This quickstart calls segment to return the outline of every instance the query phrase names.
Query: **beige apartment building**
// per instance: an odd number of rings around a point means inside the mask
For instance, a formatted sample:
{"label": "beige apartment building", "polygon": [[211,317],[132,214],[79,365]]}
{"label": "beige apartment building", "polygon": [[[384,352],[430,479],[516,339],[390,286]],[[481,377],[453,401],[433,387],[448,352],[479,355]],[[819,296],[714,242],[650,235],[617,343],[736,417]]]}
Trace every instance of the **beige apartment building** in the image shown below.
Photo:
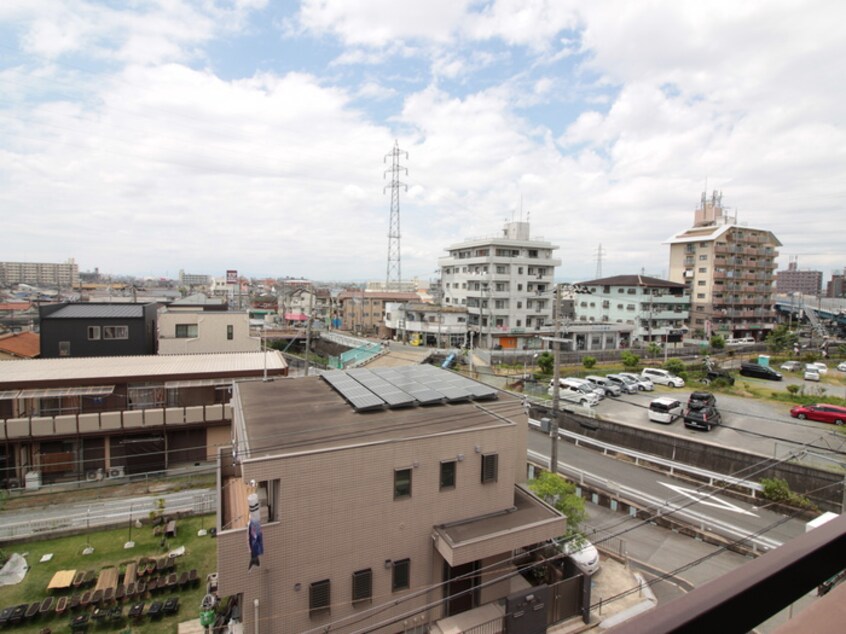
{"label": "beige apartment building", "polygon": [[709,201],[703,192],[700,207],[696,210],[694,226],[670,238],[670,280],[685,284],[689,289],[691,306],[689,327],[693,335],[707,336],[719,334],[729,337],[753,337],[759,340],[765,338],[775,325],[776,317],[773,309],[776,260],[781,243],[771,231],[737,224],[735,219],[724,214],[721,194],[714,192]]}
{"label": "beige apartment building", "polygon": [[[218,538],[219,595],[239,598],[245,632],[458,632],[445,624],[460,615],[473,624],[503,614],[497,600],[533,589],[514,564],[514,552],[564,534],[567,519],[526,490],[528,418],[520,400],[430,365],[389,369],[337,371],[320,376],[234,386],[232,455],[221,459]],[[247,496],[254,491],[261,501],[264,549],[259,567],[248,571]]]}
{"label": "beige apartment building", "polygon": [[385,318],[388,303],[416,301],[420,299],[417,293],[410,292],[367,291],[363,290],[349,290],[341,292],[338,297],[340,308],[341,326],[343,330],[366,335],[387,336],[387,330],[385,324]]}
{"label": "beige apartment building", "polygon": [[78,266],[73,258],[64,263],[14,262],[0,262],[0,287],[8,287],[18,284],[27,284],[37,286],[44,286],[68,289],[73,288],[79,288],[80,284]]}

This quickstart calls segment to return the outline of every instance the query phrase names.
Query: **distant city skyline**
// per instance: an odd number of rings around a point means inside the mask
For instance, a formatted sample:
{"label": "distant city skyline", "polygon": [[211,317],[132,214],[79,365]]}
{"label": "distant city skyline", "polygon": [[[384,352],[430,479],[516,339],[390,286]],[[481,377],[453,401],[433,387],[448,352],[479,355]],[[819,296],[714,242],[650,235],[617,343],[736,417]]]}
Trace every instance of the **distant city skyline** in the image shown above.
{"label": "distant city skyline", "polygon": [[54,261],[75,257],[81,269],[146,277],[177,276],[179,270],[221,275],[229,268],[253,277],[293,275],[320,280],[383,280],[387,263],[390,198],[383,190],[393,143],[409,153],[400,197],[402,277],[432,278],[446,247],[472,236],[498,234],[507,219],[531,219],[532,233],[560,246],[559,280],[576,281],[595,278],[597,248],[602,244],[604,275],[668,272],[670,236],[689,227],[703,191],[722,190],[724,206],[743,224],[772,231],[781,242],[779,270],[797,255],[800,267],[824,271],[824,280],[846,265],[844,85],[842,81],[846,44],[840,29],[846,6],[833,0],[757,3],[669,1],[654,4],[432,0],[425,4],[366,0],[303,0],[296,3],[255,0],[108,3],[95,0],[7,0],[0,5],[0,119],[0,201],[5,261]]}

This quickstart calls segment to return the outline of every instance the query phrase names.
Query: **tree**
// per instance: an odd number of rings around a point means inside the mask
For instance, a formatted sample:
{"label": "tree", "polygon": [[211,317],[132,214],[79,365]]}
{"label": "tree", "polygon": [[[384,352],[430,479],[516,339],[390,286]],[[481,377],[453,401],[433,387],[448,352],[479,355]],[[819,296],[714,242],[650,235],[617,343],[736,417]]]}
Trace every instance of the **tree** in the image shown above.
{"label": "tree", "polygon": [[545,351],[538,356],[537,360],[537,364],[543,373],[548,375],[553,373],[554,357],[552,353]]}
{"label": "tree", "polygon": [[559,475],[544,471],[536,478],[529,482],[529,488],[540,498],[553,506],[567,518],[567,530],[565,537],[574,535],[579,533],[579,528],[586,518],[585,503],[583,499],[577,495],[575,485]]}
{"label": "tree", "polygon": [[647,352],[648,356],[653,357],[657,357],[661,352],[661,347],[658,343],[654,342],[650,342],[647,348]]}
{"label": "tree", "polygon": [[679,376],[686,374],[686,366],[682,360],[676,358],[672,358],[663,364],[663,368]]}
{"label": "tree", "polygon": [[597,359],[592,356],[585,356],[582,360],[583,364],[586,369],[592,369],[596,365]]}
{"label": "tree", "polygon": [[631,370],[637,367],[640,361],[640,357],[637,355],[629,351],[624,351],[621,355],[621,360],[623,365],[626,369]]}
{"label": "tree", "polygon": [[725,348],[725,338],[718,334],[716,334],[710,337],[710,345],[712,349],[717,350],[721,350]]}
{"label": "tree", "polygon": [[767,338],[766,342],[770,351],[776,353],[792,348],[798,342],[798,336],[794,333],[790,331],[786,325],[782,324],[776,326]]}

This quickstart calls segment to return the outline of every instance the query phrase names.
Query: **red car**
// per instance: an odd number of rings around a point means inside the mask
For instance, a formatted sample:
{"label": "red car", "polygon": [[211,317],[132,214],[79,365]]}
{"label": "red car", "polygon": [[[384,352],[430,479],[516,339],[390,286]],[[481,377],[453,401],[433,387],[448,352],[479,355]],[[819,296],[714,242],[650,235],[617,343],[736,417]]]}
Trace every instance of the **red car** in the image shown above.
{"label": "red car", "polygon": [[817,405],[799,406],[793,407],[790,411],[791,416],[802,420],[806,419],[840,425],[846,424],[846,407],[824,404],[815,404]]}

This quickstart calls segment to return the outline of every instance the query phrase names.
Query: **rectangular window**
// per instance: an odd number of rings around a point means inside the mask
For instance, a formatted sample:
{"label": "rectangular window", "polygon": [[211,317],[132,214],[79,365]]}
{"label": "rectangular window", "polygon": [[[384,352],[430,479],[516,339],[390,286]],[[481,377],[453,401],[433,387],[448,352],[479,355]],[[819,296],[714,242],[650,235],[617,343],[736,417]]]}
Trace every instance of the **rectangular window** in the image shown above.
{"label": "rectangular window", "polygon": [[105,339],[124,340],[128,339],[128,326],[102,326],[102,338]]}
{"label": "rectangular window", "polygon": [[402,560],[393,561],[392,589],[394,592],[408,589],[410,585],[410,559],[404,559]]}
{"label": "rectangular window", "polygon": [[440,489],[442,490],[456,487],[455,486],[456,480],[456,461],[452,460],[447,461],[442,461],[440,464]]}
{"label": "rectangular window", "polygon": [[198,324],[177,324],[175,327],[175,338],[196,338],[198,335]]}
{"label": "rectangular window", "polygon": [[101,340],[101,330],[99,326],[88,326],[87,330],[88,336],[88,340]]}
{"label": "rectangular window", "polygon": [[330,606],[330,580],[326,579],[321,581],[311,583],[309,590],[309,616],[312,617],[329,612]]}
{"label": "rectangular window", "polygon": [[234,336],[234,326],[232,325],[227,325],[227,340],[233,340]]}
{"label": "rectangular window", "polygon": [[699,260],[702,261],[707,261],[707,254],[702,254],[704,255],[699,255]]}
{"label": "rectangular window", "polygon": [[363,601],[369,601],[372,597],[372,570],[368,568],[364,570],[360,570],[353,573],[352,578],[352,602],[355,603]]}
{"label": "rectangular window", "polygon": [[481,464],[481,483],[495,482],[497,481],[498,471],[498,454],[483,454]]}
{"label": "rectangular window", "polygon": [[70,356],[70,341],[60,341],[58,345],[59,351],[59,357],[65,357]]}
{"label": "rectangular window", "polygon": [[396,469],[394,473],[394,499],[402,498],[411,496],[411,469]]}

